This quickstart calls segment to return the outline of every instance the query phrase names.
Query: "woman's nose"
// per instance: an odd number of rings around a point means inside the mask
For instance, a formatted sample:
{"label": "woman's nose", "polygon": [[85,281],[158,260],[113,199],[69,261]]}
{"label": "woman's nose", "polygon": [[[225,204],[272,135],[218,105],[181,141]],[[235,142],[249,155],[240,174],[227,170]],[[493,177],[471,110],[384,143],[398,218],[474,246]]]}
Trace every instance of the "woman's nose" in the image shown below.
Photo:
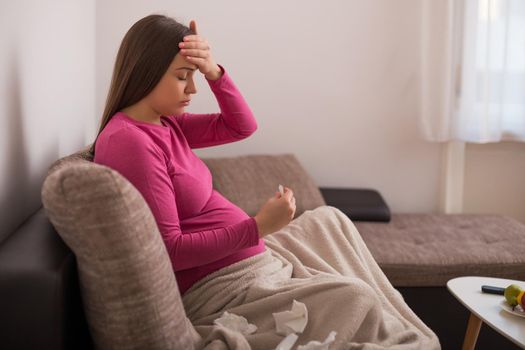
{"label": "woman's nose", "polygon": [[185,92],[188,94],[195,94],[197,91],[195,84],[193,80],[194,79],[189,79],[189,81],[186,87]]}

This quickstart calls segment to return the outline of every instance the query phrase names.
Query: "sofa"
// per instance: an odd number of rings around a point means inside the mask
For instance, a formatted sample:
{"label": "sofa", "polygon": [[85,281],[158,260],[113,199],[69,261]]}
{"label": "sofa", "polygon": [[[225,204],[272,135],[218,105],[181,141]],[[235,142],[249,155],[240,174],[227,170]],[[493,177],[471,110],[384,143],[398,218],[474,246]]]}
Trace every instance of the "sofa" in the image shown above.
{"label": "sofa", "polygon": [[[454,299],[446,289],[445,284],[448,279],[464,275],[484,275],[525,280],[525,259],[518,252],[525,241],[525,225],[507,217],[492,215],[392,214],[379,192],[369,189],[335,188],[317,187],[292,154],[279,155],[254,155],[203,159],[213,175],[213,187],[249,214],[254,215],[262,202],[276,190],[275,183],[281,183],[293,189],[297,199],[296,216],[319,205],[331,205],[340,209],[352,219],[373,255],[391,282],[401,293],[407,303],[424,322],[436,332],[444,349],[456,349],[461,346],[468,318],[468,311]],[[93,325],[89,324],[83,295],[87,293],[79,275],[79,258],[70,247],[77,243],[76,252],[86,243],[69,241],[74,234],[67,236],[69,244],[60,236],[66,227],[50,219],[51,207],[49,203],[39,209],[0,244],[0,343],[3,349],[94,349]],[[47,179],[52,177],[62,187],[66,181],[84,181],[84,174],[94,169],[120,182],[119,191],[133,191],[129,183],[115,172],[93,163],[85,149],[58,160],[50,166]],[[478,339],[478,349],[518,348],[503,337],[484,325]],[[140,226],[137,232],[148,230],[154,233],[155,227],[141,225],[152,217],[133,217],[130,229]],[[72,227],[86,221],[92,213],[70,218],[70,222],[60,223]],[[137,195],[132,203],[144,212],[144,204]],[[147,268],[139,267],[133,273],[148,274]],[[90,192],[100,195],[108,192],[96,186],[96,191]],[[96,298],[98,293],[111,292],[90,290],[89,295]],[[158,262],[149,260],[147,267],[157,268]],[[51,193],[45,191],[43,184],[43,199],[49,200]],[[63,210],[70,209],[71,203],[63,203]],[[93,184],[92,177],[80,184]],[[188,327],[182,322],[172,327]],[[129,249],[141,249],[140,244]],[[101,200],[112,200],[111,195]],[[55,190],[54,195],[62,195]]]}

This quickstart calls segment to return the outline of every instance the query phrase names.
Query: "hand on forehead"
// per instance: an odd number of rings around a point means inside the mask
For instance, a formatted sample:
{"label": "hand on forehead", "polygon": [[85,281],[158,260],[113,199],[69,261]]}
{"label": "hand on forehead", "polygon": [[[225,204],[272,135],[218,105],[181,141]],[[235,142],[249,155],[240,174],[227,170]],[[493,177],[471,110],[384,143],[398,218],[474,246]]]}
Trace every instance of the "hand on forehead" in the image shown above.
{"label": "hand on forehead", "polygon": [[184,42],[191,41],[198,41],[201,39],[199,35],[198,34],[196,21],[195,20],[191,20],[189,26],[190,30],[195,34],[190,34],[186,35],[183,39]]}

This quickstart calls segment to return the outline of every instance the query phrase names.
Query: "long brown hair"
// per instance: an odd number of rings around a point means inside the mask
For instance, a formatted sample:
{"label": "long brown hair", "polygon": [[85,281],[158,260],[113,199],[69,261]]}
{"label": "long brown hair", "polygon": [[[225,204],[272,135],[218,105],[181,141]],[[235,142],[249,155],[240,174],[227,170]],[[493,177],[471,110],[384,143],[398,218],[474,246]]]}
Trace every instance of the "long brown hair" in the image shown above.
{"label": "long brown hair", "polygon": [[149,94],[158,83],[179,51],[178,43],[183,41],[184,36],[194,34],[188,27],[167,16],[157,14],[153,14],[139,20],[128,30],[123,39],[117,54],[112,78],[103,113],[99,130],[96,138],[89,150],[94,159],[95,145],[99,135],[115,113],[124,108],[136,103]]}

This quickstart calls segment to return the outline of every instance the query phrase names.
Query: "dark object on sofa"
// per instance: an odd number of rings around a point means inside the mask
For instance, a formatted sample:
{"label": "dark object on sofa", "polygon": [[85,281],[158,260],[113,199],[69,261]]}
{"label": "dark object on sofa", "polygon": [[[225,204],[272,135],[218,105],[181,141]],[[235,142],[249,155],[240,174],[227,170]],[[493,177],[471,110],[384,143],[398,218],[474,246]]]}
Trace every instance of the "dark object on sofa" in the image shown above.
{"label": "dark object on sofa", "polygon": [[351,219],[354,221],[370,221],[389,222],[391,217],[390,211],[386,203],[378,191],[371,189],[345,188],[337,187],[339,188],[320,188],[322,194],[325,200],[328,204],[337,208],[347,215]]}

